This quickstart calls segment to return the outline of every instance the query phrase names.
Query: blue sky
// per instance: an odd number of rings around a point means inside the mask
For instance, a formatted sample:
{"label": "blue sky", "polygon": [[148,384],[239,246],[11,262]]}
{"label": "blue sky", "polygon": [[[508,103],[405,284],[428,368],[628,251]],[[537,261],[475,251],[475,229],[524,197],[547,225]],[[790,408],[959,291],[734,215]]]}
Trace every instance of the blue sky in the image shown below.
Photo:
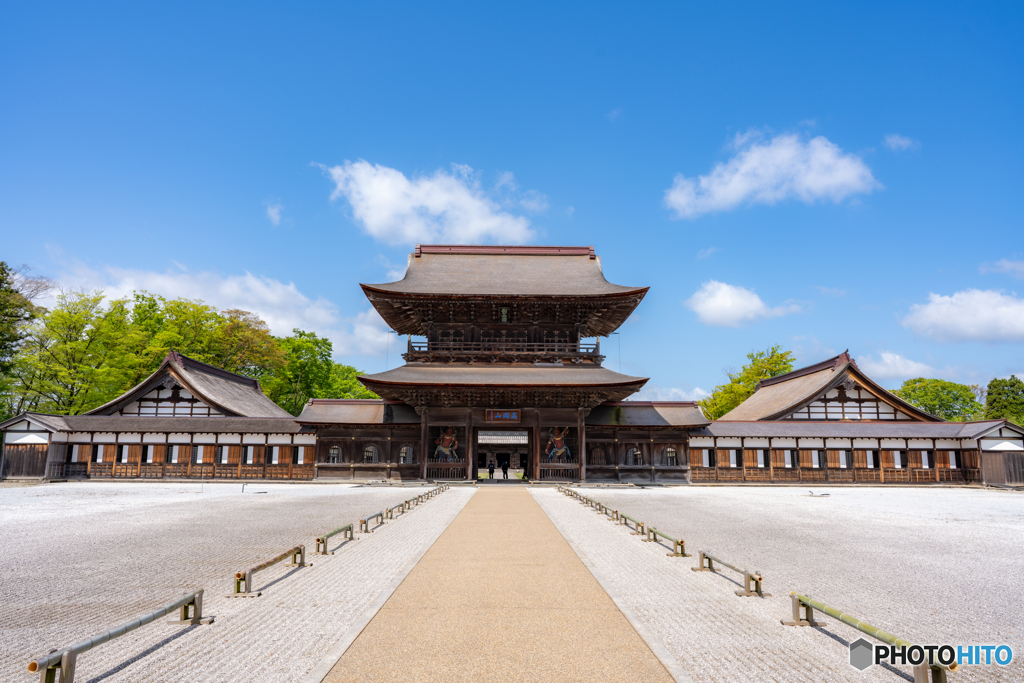
{"label": "blue sky", "polygon": [[619,337],[605,342],[610,367],[629,373],[652,377],[646,398],[692,398],[722,382],[748,351],[781,343],[808,364],[849,348],[862,367],[888,387],[920,374],[973,383],[1024,371],[1024,256],[1021,192],[1024,179],[1022,6],[1014,3],[765,3],[505,4],[310,3],[300,7],[248,3],[7,4],[0,19],[0,258],[76,287],[122,294],[137,288],[258,311],[279,334],[300,326],[332,337],[340,359],[372,372],[396,363],[396,352],[357,284],[389,281],[417,241],[595,245],[610,281],[652,289]]}

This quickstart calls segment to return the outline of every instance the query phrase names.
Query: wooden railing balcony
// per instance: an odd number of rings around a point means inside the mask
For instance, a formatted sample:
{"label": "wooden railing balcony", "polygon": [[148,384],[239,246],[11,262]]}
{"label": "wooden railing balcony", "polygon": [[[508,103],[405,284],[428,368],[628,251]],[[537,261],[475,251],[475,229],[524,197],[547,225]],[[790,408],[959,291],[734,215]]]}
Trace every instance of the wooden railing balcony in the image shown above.
{"label": "wooden railing balcony", "polygon": [[512,339],[497,339],[478,342],[441,342],[409,341],[407,351],[402,357],[408,362],[451,361],[467,361],[478,360],[496,362],[503,359],[520,360],[531,360],[541,362],[601,363],[605,358],[600,353],[600,342],[587,343],[569,342],[528,342]]}

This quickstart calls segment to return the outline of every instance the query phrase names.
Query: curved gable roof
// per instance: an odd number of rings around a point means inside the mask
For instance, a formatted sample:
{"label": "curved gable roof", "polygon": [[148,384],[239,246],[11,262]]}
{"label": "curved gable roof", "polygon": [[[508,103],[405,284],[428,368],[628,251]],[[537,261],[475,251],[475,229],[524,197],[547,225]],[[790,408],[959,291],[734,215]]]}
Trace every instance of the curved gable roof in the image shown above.
{"label": "curved gable roof", "polygon": [[853,375],[862,386],[883,401],[921,421],[928,422],[939,422],[944,421],[901,399],[883,388],[865,375],[858,367],[848,351],[814,365],[762,381],[753,395],[720,419],[724,421],[749,421],[780,420],[812,402],[823,394],[839,385],[849,375]]}
{"label": "curved gable roof", "polygon": [[87,415],[113,415],[126,405],[146,394],[162,382],[166,376],[171,376],[196,397],[232,417],[292,417],[289,413],[269,399],[263,392],[257,380],[220,369],[184,356],[171,350],[159,368],[145,380],[115,399],[84,414]]}

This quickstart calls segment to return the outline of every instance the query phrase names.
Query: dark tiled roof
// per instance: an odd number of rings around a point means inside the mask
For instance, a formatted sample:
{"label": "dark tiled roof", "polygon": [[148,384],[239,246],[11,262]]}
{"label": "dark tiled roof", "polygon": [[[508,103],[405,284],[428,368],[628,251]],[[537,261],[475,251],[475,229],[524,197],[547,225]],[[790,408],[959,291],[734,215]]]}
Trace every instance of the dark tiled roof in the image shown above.
{"label": "dark tiled roof", "polygon": [[940,419],[910,404],[887,391],[864,374],[846,351],[840,355],[817,364],[762,381],[754,394],[720,419],[729,421],[742,420],[776,420],[792,413],[839,384],[847,374],[852,374],[861,385],[900,410],[919,420],[933,422]]}
{"label": "dark tiled roof", "polygon": [[312,399],[303,409],[296,421],[302,424],[358,424],[362,425],[387,424],[420,424],[421,420],[414,408],[402,403],[388,402],[378,399]]}
{"label": "dark tiled roof", "polygon": [[710,423],[696,403],[690,402],[640,402],[626,401],[617,403],[603,404],[593,409],[586,419],[587,426],[606,426],[689,427],[705,425]]}
{"label": "dark tiled roof", "polygon": [[860,438],[921,438],[974,439],[1007,424],[1004,420],[997,420],[961,423],[941,422],[921,422],[908,420],[876,421],[802,421],[792,420],[770,421],[732,421],[718,420],[699,430],[692,431],[691,436],[748,437]]}
{"label": "dark tiled roof", "polygon": [[137,399],[160,384],[169,373],[198,398],[231,415],[242,417],[291,417],[289,413],[269,399],[262,391],[257,380],[229,372],[195,360],[171,351],[156,372],[139,384],[112,401],[87,413],[89,415],[110,415],[116,413],[123,406]]}
{"label": "dark tiled roof", "polygon": [[410,255],[406,274],[401,281],[372,285],[362,284],[363,290],[422,295],[565,297],[595,297],[624,294],[644,294],[648,288],[613,285],[604,278],[599,258],[587,247],[494,247],[425,245],[418,249],[420,255]]}
{"label": "dark tiled roof", "polygon": [[104,432],[233,433],[299,433],[303,427],[297,423],[294,417],[279,418],[225,417],[142,417],[81,415],[63,417],[70,431],[85,432]]}
{"label": "dark tiled roof", "polygon": [[382,373],[358,377],[365,384],[481,386],[510,387],[561,386],[619,386],[637,384],[637,390],[649,379],[621,374],[600,366],[590,367],[571,365],[560,366],[523,364],[519,365],[493,364],[420,364],[410,363]]}
{"label": "dark tiled roof", "polygon": [[81,415],[63,416],[33,413],[25,413],[0,425],[0,429],[22,419],[28,419],[48,427],[56,432],[180,433],[295,433],[312,430],[299,425],[292,416],[282,418],[218,417],[145,417],[110,415]]}

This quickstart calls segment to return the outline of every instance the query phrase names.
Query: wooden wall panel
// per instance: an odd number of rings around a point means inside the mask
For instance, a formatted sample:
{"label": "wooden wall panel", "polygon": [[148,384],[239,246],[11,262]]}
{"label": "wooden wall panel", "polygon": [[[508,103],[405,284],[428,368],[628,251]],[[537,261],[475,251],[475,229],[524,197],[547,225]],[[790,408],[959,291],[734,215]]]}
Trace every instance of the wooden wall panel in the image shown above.
{"label": "wooden wall panel", "polygon": [[852,466],[855,468],[867,468],[867,450],[853,450],[853,461]]}
{"label": "wooden wall panel", "polygon": [[812,468],[812,454],[811,450],[799,450],[799,463],[800,467],[807,468]]}
{"label": "wooden wall panel", "polygon": [[785,468],[785,455],[786,449],[773,449],[771,452],[771,461],[774,468]]}
{"label": "wooden wall panel", "polygon": [[839,468],[841,463],[840,462],[839,450],[826,450],[826,460],[828,468]]}
{"label": "wooden wall panel", "polygon": [[126,447],[128,451],[127,456],[127,461],[130,463],[137,464],[141,463],[142,449],[142,444],[134,444]]}
{"label": "wooden wall panel", "polygon": [[742,454],[742,460],[743,458],[742,466],[750,468],[756,468],[757,464],[756,453],[754,449],[743,449]]}
{"label": "wooden wall panel", "polygon": [[978,451],[976,450],[961,450],[962,462],[961,467],[972,469],[979,469],[979,460]]}
{"label": "wooden wall panel", "polygon": [[941,450],[943,451],[936,450],[934,453],[935,460],[934,467],[938,469],[949,469],[949,451]]}
{"label": "wooden wall panel", "polygon": [[238,445],[227,446],[228,452],[228,460],[229,464],[236,465],[240,464],[242,460],[242,446]]}
{"label": "wooden wall panel", "polygon": [[881,467],[889,469],[894,468],[895,464],[894,450],[881,450],[880,453]]}
{"label": "wooden wall panel", "polygon": [[107,463],[115,463],[117,454],[117,445],[108,444],[102,446],[102,451],[103,455],[102,462]]}
{"label": "wooden wall panel", "polygon": [[912,450],[907,452],[907,458],[908,462],[907,465],[908,469],[911,468],[920,468],[922,464],[921,451]]}

